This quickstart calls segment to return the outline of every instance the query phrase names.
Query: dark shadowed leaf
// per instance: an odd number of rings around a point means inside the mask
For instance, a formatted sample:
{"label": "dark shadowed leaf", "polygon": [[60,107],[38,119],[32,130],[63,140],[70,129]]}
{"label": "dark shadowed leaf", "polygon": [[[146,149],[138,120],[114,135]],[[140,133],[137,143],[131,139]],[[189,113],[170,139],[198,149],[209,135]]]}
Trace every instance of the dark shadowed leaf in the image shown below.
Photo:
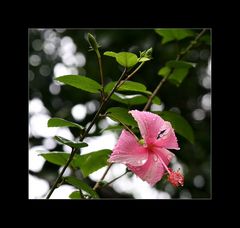
{"label": "dark shadowed leaf", "polygon": [[171,68],[187,68],[196,67],[196,63],[184,61],[180,61],[172,60],[170,62],[169,60],[166,64],[166,66],[170,67]]}
{"label": "dark shadowed leaf", "polygon": [[80,148],[88,146],[88,144],[83,142],[78,142],[72,141],[60,136],[56,136],[53,138],[62,144],[68,145],[69,146],[73,148]]}
{"label": "dark shadowed leaf", "polygon": [[162,42],[162,44],[164,44],[171,41],[176,40],[181,40],[187,37],[190,37],[195,35],[195,34],[192,30],[188,29],[155,29],[156,33],[163,37]]}
{"label": "dark shadowed leaf", "polygon": [[83,127],[80,125],[79,124],[68,121],[61,118],[52,118],[48,120],[48,127],[75,127],[80,129],[83,130]]}
{"label": "dark shadowed leaf", "polygon": [[69,85],[82,90],[93,93],[99,93],[101,89],[101,85],[97,82],[87,77],[78,75],[64,75],[66,76],[61,76],[54,79],[56,80],[63,83],[67,85]]}
{"label": "dark shadowed leaf", "polygon": [[156,113],[162,117],[165,120],[170,122],[177,133],[184,137],[192,143],[194,143],[194,133],[192,128],[190,124],[179,114],[174,112],[168,111],[165,111],[161,112],[154,112]]}
{"label": "dark shadowed leaf", "polygon": [[98,194],[89,186],[87,184],[80,180],[74,177],[70,176],[69,177],[65,177],[64,180],[68,183],[74,186],[79,189],[81,189],[86,192],[90,194],[93,198],[99,198]]}
{"label": "dark shadowed leaf", "polygon": [[137,127],[137,123],[136,122],[131,115],[131,114],[128,113],[128,109],[117,107],[111,107],[113,108],[109,108],[106,113],[108,114],[106,115],[112,119],[112,120],[117,121],[126,125],[129,125],[133,127]]}
{"label": "dark shadowed leaf", "polygon": [[108,164],[107,160],[112,151],[108,149],[103,149],[105,150],[102,150],[91,152],[87,154],[79,156],[76,161],[82,172],[84,177],[86,177],[90,174],[94,172],[107,165]]}
{"label": "dark shadowed leaf", "polygon": [[168,81],[169,81],[177,86],[179,86],[188,74],[190,68],[195,67],[196,65],[195,63],[183,61],[177,61],[173,60],[166,63],[166,65],[159,70],[158,75],[160,75],[164,77],[166,77],[170,74],[169,78],[168,76]]}

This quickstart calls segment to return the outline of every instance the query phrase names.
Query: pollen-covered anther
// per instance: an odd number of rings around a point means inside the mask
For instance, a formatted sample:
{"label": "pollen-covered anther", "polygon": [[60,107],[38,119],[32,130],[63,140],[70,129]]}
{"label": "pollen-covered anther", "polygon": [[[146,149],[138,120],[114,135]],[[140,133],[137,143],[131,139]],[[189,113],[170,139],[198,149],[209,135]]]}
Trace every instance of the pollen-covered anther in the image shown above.
{"label": "pollen-covered anther", "polygon": [[168,177],[168,180],[173,186],[178,187],[179,185],[182,186],[184,185],[184,177],[179,171],[179,170],[176,172],[169,168],[169,171],[170,173]]}

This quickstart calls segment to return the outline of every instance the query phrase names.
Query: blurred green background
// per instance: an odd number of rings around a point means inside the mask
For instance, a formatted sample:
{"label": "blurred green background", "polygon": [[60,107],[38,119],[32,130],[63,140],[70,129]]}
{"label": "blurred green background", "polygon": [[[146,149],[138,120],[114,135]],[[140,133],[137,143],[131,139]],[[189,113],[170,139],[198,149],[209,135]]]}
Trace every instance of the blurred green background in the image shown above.
{"label": "blurred green background", "polygon": [[[89,45],[87,41],[87,32],[93,33],[101,47],[99,52],[110,51],[118,52],[123,51],[129,51],[139,55],[139,51],[153,47],[153,59],[145,64],[132,80],[145,84],[149,91],[153,91],[161,78],[157,73],[162,66],[169,60],[174,60],[181,49],[187,46],[194,37],[190,37],[179,41],[173,41],[165,44],[161,44],[162,38],[152,29],[29,29],[29,162],[29,198],[42,198],[57,176],[59,167],[43,160],[37,154],[36,150],[61,151],[63,147],[52,141],[53,131],[46,129],[46,121],[51,117],[58,117],[77,122],[84,126],[90,122],[98,105],[99,96],[78,90],[69,86],[62,86],[53,81],[53,77],[68,74],[86,75],[99,82],[99,71],[95,53],[89,51]],[[205,42],[201,42],[192,49],[183,59],[197,64],[196,68],[192,68],[179,88],[169,82],[165,83],[158,94],[162,101],[162,106],[152,106],[151,110],[170,110],[180,113],[192,126],[195,136],[195,145],[190,143],[179,135],[177,135],[181,149],[176,155],[178,164],[184,170],[185,183],[183,187],[175,189],[164,180],[159,182],[154,188],[163,194],[154,198],[180,198],[184,199],[199,198],[211,198],[211,48],[210,43],[211,31],[207,29]],[[116,62],[114,58],[103,56],[103,70],[105,83],[113,80],[117,80],[121,73],[122,69]],[[107,198],[152,198],[149,195],[137,197],[129,190],[118,191],[117,186],[107,188],[100,193],[101,197]],[[91,135],[97,137],[102,129],[101,123],[97,123]],[[67,132],[75,137],[79,136],[75,128]],[[73,106],[76,111],[85,111],[82,116],[74,115]],[[120,106],[118,102],[111,101],[107,107]],[[86,180],[91,186],[95,185],[94,178],[90,178]],[[141,110],[145,105],[131,107]],[[193,29],[195,33],[199,33],[202,29]],[[41,191],[39,186],[45,186]]]}

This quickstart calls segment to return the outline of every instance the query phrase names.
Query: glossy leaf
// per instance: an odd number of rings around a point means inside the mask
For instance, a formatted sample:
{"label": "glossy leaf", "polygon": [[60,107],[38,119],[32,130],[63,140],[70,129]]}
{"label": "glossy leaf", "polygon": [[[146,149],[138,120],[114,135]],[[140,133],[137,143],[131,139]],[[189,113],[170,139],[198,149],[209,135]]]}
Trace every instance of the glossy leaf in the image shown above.
{"label": "glossy leaf", "polygon": [[78,142],[72,141],[60,136],[56,136],[53,138],[62,144],[64,144],[69,146],[73,148],[80,148],[88,146],[88,144],[84,142]]}
{"label": "glossy leaf", "polygon": [[80,129],[83,130],[83,127],[80,125],[79,124],[68,121],[61,118],[54,118],[56,117],[49,119],[48,122],[48,127],[75,127]]}
{"label": "glossy leaf", "polygon": [[116,56],[116,61],[121,65],[124,67],[128,68],[133,67],[136,63],[137,65],[138,59],[137,55],[134,54],[129,52],[119,52]]}
{"label": "glossy leaf", "polygon": [[[71,154],[63,152],[57,151],[51,151],[53,152],[48,152],[40,153],[39,155],[43,157],[49,162],[60,166],[64,166],[66,163],[70,155]],[[75,154],[72,161],[71,160],[70,166],[75,169],[77,169],[78,168],[78,164],[76,162],[77,157],[81,155],[79,155]]]}
{"label": "glossy leaf", "polygon": [[144,96],[140,94],[130,95],[125,95],[118,93],[114,93],[111,97],[111,99],[117,101],[117,102],[125,104],[129,106],[136,105],[144,104],[146,103],[148,99]]}
{"label": "glossy leaf", "polygon": [[[149,91],[147,91],[147,89],[145,85],[138,82],[131,81],[127,81],[123,83],[116,91],[128,91],[139,92],[147,94],[151,94],[151,92]],[[110,93],[113,88],[117,82],[111,82],[107,84],[104,89],[105,92]]]}
{"label": "glossy leaf", "polygon": [[82,172],[84,177],[86,177],[90,174],[94,172],[107,165],[108,164],[107,160],[112,151],[108,149],[103,149],[105,150],[102,150],[91,152],[87,154],[79,156],[76,161]]}
{"label": "glossy leaf", "polygon": [[168,111],[164,111],[162,112],[154,112],[156,113],[162,117],[165,120],[170,122],[177,133],[184,137],[192,143],[194,143],[194,133],[192,128],[190,124],[186,121],[184,117],[183,117],[179,114],[174,112]]}
{"label": "glossy leaf", "polygon": [[74,177],[70,176],[69,177],[65,177],[64,180],[68,183],[74,186],[79,189],[81,189],[86,192],[90,194],[93,198],[99,198],[98,194],[89,186],[87,184],[80,180]]}
{"label": "glossy leaf", "polygon": [[82,90],[93,93],[99,93],[101,89],[101,85],[97,82],[87,77],[78,75],[64,75],[66,76],[61,76],[54,79],[56,80],[63,83],[67,85],[69,85]]}
{"label": "glossy leaf", "polygon": [[106,115],[112,119],[112,120],[117,121],[126,125],[129,125],[133,127],[137,127],[137,123],[136,122],[130,114],[129,114],[127,109],[118,107],[111,107],[113,108],[109,108],[106,113],[108,114]]}
{"label": "glossy leaf", "polygon": [[162,44],[164,44],[171,41],[176,40],[181,40],[188,37],[194,36],[195,34],[192,30],[188,29],[155,29],[156,33],[163,37],[162,42]]}
{"label": "glossy leaf", "polygon": [[116,58],[116,57],[118,53],[111,51],[107,51],[103,53],[105,54],[104,55]]}
{"label": "glossy leaf", "polygon": [[[136,94],[128,95],[115,92],[110,98],[120,103],[125,104],[129,106],[144,104],[146,104],[148,100],[149,99],[145,96],[141,94]],[[152,103],[157,104],[161,104],[161,100],[156,96],[155,96],[152,101]]]}
{"label": "glossy leaf", "polygon": [[81,199],[81,196],[79,191],[75,191],[73,192],[69,195],[70,200],[71,199]]}

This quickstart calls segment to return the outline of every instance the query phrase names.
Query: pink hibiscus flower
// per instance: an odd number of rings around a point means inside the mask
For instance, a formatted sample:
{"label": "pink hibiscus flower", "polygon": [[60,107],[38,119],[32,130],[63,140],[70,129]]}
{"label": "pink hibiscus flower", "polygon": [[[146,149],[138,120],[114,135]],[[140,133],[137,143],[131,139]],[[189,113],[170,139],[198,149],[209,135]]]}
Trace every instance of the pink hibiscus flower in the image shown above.
{"label": "pink hibiscus flower", "polygon": [[165,121],[159,116],[150,112],[134,110],[129,111],[136,121],[137,121],[143,140],[138,141],[137,137],[131,133],[126,130],[123,130],[117,143],[108,161],[114,163],[123,163],[134,173],[143,180],[148,182],[151,186],[155,185],[159,181],[160,181],[165,172],[167,171],[169,175],[168,179],[174,186],[183,185],[183,176],[179,172],[177,173],[168,168],[168,165],[174,156],[175,155],[166,149],[173,149],[178,150],[180,149],[178,145],[174,130],[169,122]]}

